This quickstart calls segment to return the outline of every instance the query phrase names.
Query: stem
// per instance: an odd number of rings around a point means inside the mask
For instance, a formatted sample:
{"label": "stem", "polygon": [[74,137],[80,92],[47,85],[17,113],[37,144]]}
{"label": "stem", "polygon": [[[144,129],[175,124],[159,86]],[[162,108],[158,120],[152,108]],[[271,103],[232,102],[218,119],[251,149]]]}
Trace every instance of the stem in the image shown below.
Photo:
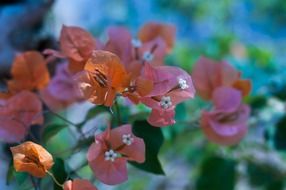
{"label": "stem", "polygon": [[36,182],[34,177],[30,175],[31,182],[35,190],[40,190],[40,189]]}
{"label": "stem", "polygon": [[115,104],[116,112],[118,125],[121,125],[122,124],[120,111],[118,102],[116,99]]}
{"label": "stem", "polygon": [[[59,118],[68,124],[76,128],[77,132],[82,136],[80,137],[84,137],[84,135],[81,130],[80,130],[78,125],[70,121],[64,117],[59,114],[55,112],[50,109],[48,109],[50,113],[51,113],[55,116]],[[69,129],[71,128],[68,128],[73,136],[74,136],[75,139],[76,137],[77,136],[73,133],[74,132]]]}
{"label": "stem", "polygon": [[64,188],[63,184],[59,183],[59,182],[51,172],[47,171],[46,170],[47,174],[48,174],[52,177],[53,181],[60,187]]}

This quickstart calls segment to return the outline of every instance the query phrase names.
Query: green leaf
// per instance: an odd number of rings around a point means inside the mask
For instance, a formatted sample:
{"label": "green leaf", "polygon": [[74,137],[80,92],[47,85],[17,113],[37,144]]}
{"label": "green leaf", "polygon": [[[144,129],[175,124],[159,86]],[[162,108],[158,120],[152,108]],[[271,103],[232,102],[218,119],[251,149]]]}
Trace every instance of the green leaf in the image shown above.
{"label": "green leaf", "polygon": [[133,123],[133,131],[134,135],[143,139],[145,143],[145,151],[146,149],[145,156],[145,162],[141,164],[136,162],[128,162],[130,163],[136,167],[145,171],[150,172],[155,174],[164,175],[164,171],[163,170],[160,162],[158,158],[158,154],[164,140],[162,132],[160,128],[154,127],[150,125],[147,121],[143,120],[138,120]]}
{"label": "green leaf", "polygon": [[8,170],[6,174],[6,185],[9,185],[14,178],[14,174],[13,176],[14,172],[13,162],[11,159]]}
{"label": "green leaf", "polygon": [[[52,172],[54,176],[57,180],[59,183],[63,184],[66,180],[68,175],[65,169],[65,164],[63,160],[59,158],[56,158],[55,161],[55,163],[52,169]],[[55,182],[54,184],[54,190],[62,190],[61,186],[60,188]]]}
{"label": "green leaf", "polygon": [[102,106],[98,105],[100,106],[96,106],[90,109],[87,114],[83,122],[79,123],[78,126],[79,128],[80,126],[80,128],[84,126],[87,121],[93,118],[99,114],[104,112],[108,112],[110,111],[108,107]]}
{"label": "green leaf", "polygon": [[248,178],[250,183],[252,186],[261,187],[267,187],[267,189],[273,189],[273,187],[276,187],[275,190],[284,189],[278,187],[282,185],[283,188],[283,183],[281,184],[284,178],[279,172],[275,171],[275,169],[268,166],[264,164],[259,164],[252,162],[248,162],[247,165],[247,171],[249,178]]}
{"label": "green leaf", "polygon": [[276,128],[274,135],[274,145],[276,149],[281,150],[286,150],[286,115],[284,116],[283,116],[281,120],[277,123]]}
{"label": "green leaf", "polygon": [[47,143],[50,138],[51,138],[59,132],[66,127],[68,126],[64,124],[59,124],[55,123],[57,124],[53,124],[46,126],[43,132],[42,137],[44,143]]}
{"label": "green leaf", "polygon": [[13,172],[18,185],[20,186],[23,185],[28,178],[29,174],[28,176],[28,173],[24,172],[16,172],[14,169],[14,172]]}
{"label": "green leaf", "polygon": [[96,116],[101,113],[105,112],[109,112],[109,108],[104,106],[96,106],[92,108],[88,111],[88,112],[86,116],[85,120],[88,120]]}
{"label": "green leaf", "polygon": [[267,98],[264,96],[252,96],[248,98],[247,98],[246,102],[250,105],[253,110],[258,110],[266,106],[267,102]]}
{"label": "green leaf", "polygon": [[196,189],[199,190],[233,190],[235,185],[236,175],[235,171],[236,163],[234,160],[230,160],[217,156],[213,156],[205,159],[202,164],[200,174],[196,182]]}

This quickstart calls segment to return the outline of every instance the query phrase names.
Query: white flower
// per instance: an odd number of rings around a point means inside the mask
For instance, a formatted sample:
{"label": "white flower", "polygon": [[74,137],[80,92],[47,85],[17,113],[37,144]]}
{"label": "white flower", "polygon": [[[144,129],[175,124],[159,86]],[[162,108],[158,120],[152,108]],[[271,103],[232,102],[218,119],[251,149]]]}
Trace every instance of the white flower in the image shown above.
{"label": "white flower", "polygon": [[132,39],[131,44],[132,42],[133,47],[138,48],[140,48],[142,46],[142,42],[138,39]]}
{"label": "white flower", "polygon": [[149,51],[145,51],[147,52],[144,52],[143,56],[143,60],[147,61],[148,62],[152,61],[154,57],[154,55]]}
{"label": "white flower", "polygon": [[189,88],[189,84],[188,86],[187,81],[182,78],[178,78],[178,83],[181,89],[184,90]]}
{"label": "white flower", "polygon": [[111,148],[110,150],[105,152],[105,160],[108,161],[114,162],[115,160],[116,157],[117,159],[118,155],[115,151],[114,152]]}
{"label": "white flower", "polygon": [[171,99],[170,96],[164,96],[161,98],[160,105],[163,109],[167,109],[171,107],[172,105]]}
{"label": "white flower", "polygon": [[123,143],[129,146],[130,145],[133,143],[134,139],[131,135],[132,134],[124,134],[123,133],[122,138]]}

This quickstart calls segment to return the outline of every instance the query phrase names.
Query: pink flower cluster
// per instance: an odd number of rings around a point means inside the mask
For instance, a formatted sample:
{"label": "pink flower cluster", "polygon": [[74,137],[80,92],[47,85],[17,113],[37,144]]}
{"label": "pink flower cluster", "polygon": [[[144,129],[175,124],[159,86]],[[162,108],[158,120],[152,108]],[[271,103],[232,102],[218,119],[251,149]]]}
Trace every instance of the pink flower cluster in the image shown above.
{"label": "pink flower cluster", "polygon": [[197,90],[200,96],[206,100],[211,100],[213,103],[213,109],[210,111],[202,111],[201,124],[203,131],[209,140],[222,145],[233,145],[238,143],[246,134],[248,129],[247,122],[250,112],[249,106],[243,103],[242,100],[243,96],[248,95],[251,89],[251,82],[248,80],[244,80],[240,78],[240,73],[233,68],[232,66],[225,62],[217,62],[204,57],[201,57],[195,65],[192,73],[195,87]]}

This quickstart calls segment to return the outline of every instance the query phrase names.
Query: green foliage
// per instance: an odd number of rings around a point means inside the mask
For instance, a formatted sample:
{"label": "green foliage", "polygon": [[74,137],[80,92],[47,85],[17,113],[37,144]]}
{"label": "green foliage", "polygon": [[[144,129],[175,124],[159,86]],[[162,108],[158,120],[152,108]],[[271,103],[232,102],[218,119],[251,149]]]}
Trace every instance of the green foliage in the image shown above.
{"label": "green foliage", "polygon": [[267,97],[265,96],[252,96],[250,97],[245,101],[251,106],[252,110],[258,110],[264,107],[265,107],[265,106],[267,102]]}
{"label": "green foliage", "polygon": [[233,190],[235,185],[236,177],[235,166],[236,168],[236,163],[234,160],[230,160],[217,156],[212,156],[205,159],[202,164],[199,178],[197,179],[196,186],[197,190]]}
{"label": "green foliage", "polygon": [[59,132],[66,127],[68,126],[64,124],[60,124],[56,123],[54,124],[53,124],[46,126],[44,130],[42,135],[42,139],[43,143],[45,143],[46,144],[50,138],[51,138]]}
{"label": "green foliage", "polygon": [[[61,158],[56,158],[54,161],[55,163],[53,167],[52,168],[52,172],[54,176],[58,181],[59,183],[63,184],[67,179],[68,174],[67,173],[65,169],[65,165],[64,160],[60,159]],[[62,188],[57,185],[58,184],[54,183],[54,190],[62,190]]]}
{"label": "green foliage", "polygon": [[277,123],[276,128],[274,135],[274,145],[276,149],[281,150],[286,150],[286,114],[285,116],[281,118],[279,122]]}
{"label": "green foliage", "polygon": [[250,183],[252,186],[261,187],[266,187],[267,190],[282,190],[283,188],[283,182],[281,176],[278,175],[277,172],[276,172],[270,168],[264,165],[260,165],[253,162],[248,162],[247,165],[247,171],[249,178],[248,178]]}
{"label": "green foliage", "polygon": [[143,139],[145,143],[145,148],[146,152],[145,153],[146,157],[145,162],[141,164],[134,162],[129,162],[136,167],[145,171],[150,172],[156,174],[164,174],[161,164],[158,158],[158,154],[164,140],[162,132],[160,128],[157,128],[150,125],[147,121],[142,120],[138,120],[133,123],[133,131],[134,135]]}

